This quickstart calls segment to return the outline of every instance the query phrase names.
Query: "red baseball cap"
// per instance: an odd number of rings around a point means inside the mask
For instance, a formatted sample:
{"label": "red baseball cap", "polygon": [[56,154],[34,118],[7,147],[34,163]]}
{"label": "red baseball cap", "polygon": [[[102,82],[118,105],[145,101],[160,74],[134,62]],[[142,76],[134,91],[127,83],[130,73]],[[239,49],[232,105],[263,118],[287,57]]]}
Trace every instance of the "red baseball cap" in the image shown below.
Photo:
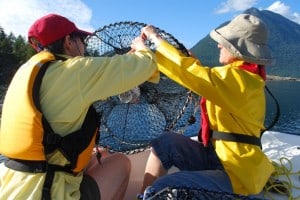
{"label": "red baseball cap", "polygon": [[35,22],[30,28],[28,32],[28,40],[32,45],[30,38],[34,38],[44,47],[62,38],[71,33],[76,32],[83,35],[92,35],[92,33],[78,29],[75,24],[68,19],[62,16],[55,14],[49,14],[47,15],[42,17],[36,21]]}

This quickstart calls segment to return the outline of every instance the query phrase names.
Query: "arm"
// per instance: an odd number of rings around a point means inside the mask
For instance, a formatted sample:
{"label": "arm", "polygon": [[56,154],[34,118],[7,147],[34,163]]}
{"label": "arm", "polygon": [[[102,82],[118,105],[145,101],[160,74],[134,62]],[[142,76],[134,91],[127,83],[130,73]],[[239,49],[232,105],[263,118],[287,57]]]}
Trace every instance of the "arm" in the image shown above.
{"label": "arm", "polygon": [[221,67],[214,67],[212,68],[203,66],[198,59],[192,57],[188,57],[184,55],[178,50],[160,37],[152,26],[147,26],[142,29],[142,34],[157,45],[156,54],[159,70],[173,80],[183,86],[191,90],[197,94],[204,97],[215,104],[223,107],[232,112],[237,112],[241,106],[243,106],[248,97],[252,95],[249,89],[253,88],[253,92],[260,91],[263,86],[260,82],[255,90],[252,85],[258,81],[238,67],[244,62],[242,61],[237,61]]}
{"label": "arm", "polygon": [[151,51],[147,49],[143,49],[132,53],[121,55],[116,55],[112,57],[98,57],[82,58],[83,66],[80,71],[80,84],[81,92],[84,98],[89,102],[102,99],[122,93],[131,89],[134,87],[139,85],[152,78],[153,78],[153,74],[157,73],[157,66],[155,62],[155,57]]}
{"label": "arm", "polygon": [[[156,53],[158,66],[160,71],[176,82],[185,87],[191,90],[199,95],[205,95],[203,90],[203,86],[207,87],[211,84],[211,80],[210,73],[211,69],[207,67],[202,66],[199,60],[193,57],[188,57],[184,55],[170,44],[163,40],[156,30],[153,26],[146,26],[141,31],[143,36],[155,44],[156,48],[157,46]],[[210,89],[209,87],[205,90]]]}

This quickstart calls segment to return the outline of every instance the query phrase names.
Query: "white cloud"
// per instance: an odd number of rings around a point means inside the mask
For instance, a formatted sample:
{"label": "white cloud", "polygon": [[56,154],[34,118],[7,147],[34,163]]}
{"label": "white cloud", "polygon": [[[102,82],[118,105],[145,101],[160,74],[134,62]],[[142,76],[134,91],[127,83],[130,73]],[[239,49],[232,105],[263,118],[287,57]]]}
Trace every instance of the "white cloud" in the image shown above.
{"label": "white cloud", "polygon": [[220,8],[216,10],[216,13],[221,14],[231,12],[239,11],[243,11],[251,7],[252,7],[256,4],[257,0],[242,0],[244,1],[238,0],[227,0],[226,2],[222,2]]}
{"label": "white cloud", "polygon": [[268,10],[278,13],[282,15],[286,15],[290,12],[289,11],[290,8],[280,1],[277,1],[275,2],[267,8],[265,9]]}
{"label": "white cloud", "polygon": [[267,8],[265,9],[279,14],[299,24],[300,24],[300,14],[296,12],[293,12],[291,11],[289,6],[287,5],[286,5],[280,1],[277,1],[275,2]]}
{"label": "white cloud", "polygon": [[27,0],[23,1],[17,0],[0,0],[0,25],[8,35],[11,31],[15,36],[21,35],[27,38],[27,32],[29,28],[34,22],[38,18],[50,13],[54,13],[62,15],[68,18],[76,24],[78,28],[90,31],[94,30],[90,24],[92,16],[92,12],[82,1],[78,0]]}
{"label": "white cloud", "polygon": [[299,24],[300,24],[300,14],[296,12],[295,12],[293,13],[292,14],[292,20]]}
{"label": "white cloud", "polygon": [[[223,2],[222,2],[220,6],[216,11],[217,14],[222,14],[226,13],[239,11],[243,11],[251,7],[254,7],[258,0],[242,0],[244,1],[238,0],[227,0]],[[292,12],[289,6],[280,1],[276,1],[268,7],[265,9],[280,14],[285,17],[299,24],[300,24],[300,14],[296,12]]]}

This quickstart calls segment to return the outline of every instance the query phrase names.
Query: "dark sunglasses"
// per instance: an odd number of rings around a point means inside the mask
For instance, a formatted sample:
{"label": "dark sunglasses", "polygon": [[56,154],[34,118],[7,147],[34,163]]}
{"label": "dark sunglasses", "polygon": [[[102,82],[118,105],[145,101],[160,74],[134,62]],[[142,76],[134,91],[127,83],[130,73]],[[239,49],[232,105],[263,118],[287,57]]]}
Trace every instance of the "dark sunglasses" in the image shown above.
{"label": "dark sunglasses", "polygon": [[87,46],[86,37],[82,36],[79,36],[79,38],[84,45],[85,46]]}
{"label": "dark sunglasses", "polygon": [[79,38],[80,40],[84,45],[85,46],[87,46],[86,40],[86,36],[76,33],[72,33],[71,35],[70,33],[70,37],[74,39]]}

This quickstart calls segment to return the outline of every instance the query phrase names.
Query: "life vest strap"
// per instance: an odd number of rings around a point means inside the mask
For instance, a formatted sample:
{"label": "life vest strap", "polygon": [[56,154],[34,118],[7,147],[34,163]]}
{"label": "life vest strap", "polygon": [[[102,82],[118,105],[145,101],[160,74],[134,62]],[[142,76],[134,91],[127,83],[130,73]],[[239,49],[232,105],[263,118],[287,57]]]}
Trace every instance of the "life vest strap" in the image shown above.
{"label": "life vest strap", "polygon": [[53,170],[48,170],[46,174],[46,175],[42,191],[42,200],[49,200],[53,199],[51,197],[51,189],[53,182],[54,176],[55,174]]}
{"label": "life vest strap", "polygon": [[45,161],[33,161],[21,160],[13,159],[9,159],[4,162],[5,166],[11,169],[18,171],[33,173],[46,173],[46,175],[43,187],[42,194],[42,199],[45,200],[51,200],[51,187],[53,182],[54,176],[56,171],[63,171],[73,175],[77,175],[72,172],[72,170],[70,166],[62,166],[49,164]]}
{"label": "life vest strap", "polygon": [[260,138],[254,137],[256,136],[242,135],[244,134],[231,133],[225,132],[213,131],[212,138],[214,139],[218,139],[226,141],[230,141],[234,142],[250,144],[259,146],[260,147],[262,146]]}
{"label": "life vest strap", "polygon": [[33,161],[21,160],[13,159],[9,159],[5,161],[4,165],[8,168],[18,171],[33,173],[45,173],[47,169],[47,162],[45,161]]}
{"label": "life vest strap", "polygon": [[33,173],[45,173],[49,171],[63,171],[70,174],[75,175],[77,174],[73,172],[70,165],[62,166],[50,164],[47,163],[47,161],[32,161],[24,160],[12,159],[10,158],[4,162],[5,166],[11,169],[18,171]]}

